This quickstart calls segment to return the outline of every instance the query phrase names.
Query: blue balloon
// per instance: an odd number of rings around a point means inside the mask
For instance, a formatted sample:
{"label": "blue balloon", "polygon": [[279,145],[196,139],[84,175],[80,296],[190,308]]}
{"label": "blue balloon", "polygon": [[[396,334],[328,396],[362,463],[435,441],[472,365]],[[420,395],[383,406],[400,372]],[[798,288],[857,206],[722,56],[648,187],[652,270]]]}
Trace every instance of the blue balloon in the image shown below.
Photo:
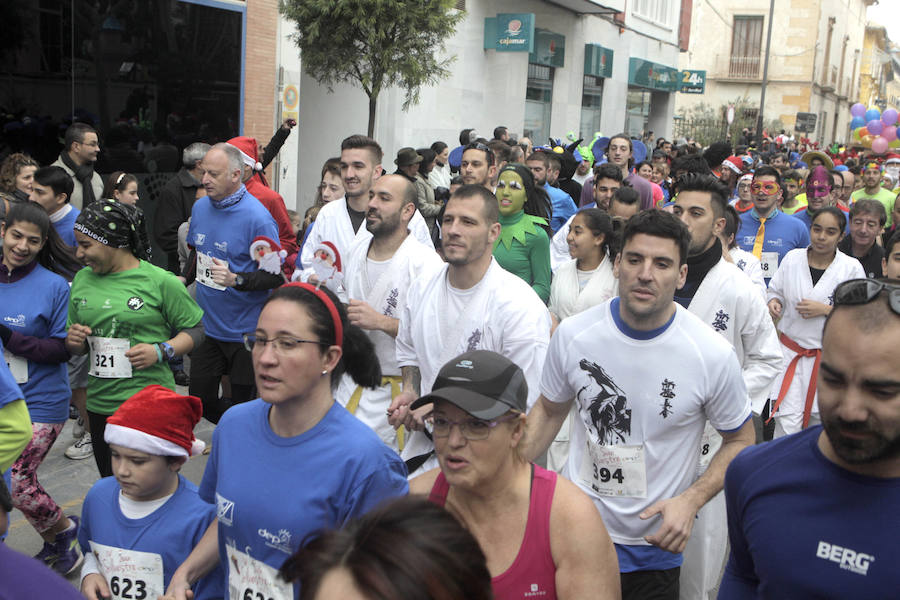
{"label": "blue balloon", "polygon": [[866,120],[862,117],[853,117],[850,123],[851,130],[854,130],[858,128],[866,125]]}
{"label": "blue balloon", "polygon": [[865,118],[866,122],[874,120],[880,120],[881,116],[881,113],[879,109],[874,107],[868,109],[865,114]]}

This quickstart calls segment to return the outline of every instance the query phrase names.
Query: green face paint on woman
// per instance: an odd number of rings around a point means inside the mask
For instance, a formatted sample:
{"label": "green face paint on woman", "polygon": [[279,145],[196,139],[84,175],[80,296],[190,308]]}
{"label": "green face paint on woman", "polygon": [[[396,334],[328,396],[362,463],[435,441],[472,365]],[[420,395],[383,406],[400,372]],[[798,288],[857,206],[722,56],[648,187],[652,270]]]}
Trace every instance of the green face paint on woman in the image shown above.
{"label": "green face paint on woman", "polygon": [[499,210],[502,215],[509,216],[522,211],[526,200],[526,193],[522,178],[513,170],[502,172],[499,177],[496,194],[499,204]]}

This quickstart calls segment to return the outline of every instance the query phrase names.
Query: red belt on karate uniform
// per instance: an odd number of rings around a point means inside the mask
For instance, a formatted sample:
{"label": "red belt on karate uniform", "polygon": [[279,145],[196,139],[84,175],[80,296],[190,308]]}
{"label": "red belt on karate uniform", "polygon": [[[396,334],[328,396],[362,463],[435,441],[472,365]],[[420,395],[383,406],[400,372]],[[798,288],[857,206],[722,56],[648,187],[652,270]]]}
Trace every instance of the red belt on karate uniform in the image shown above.
{"label": "red belt on karate uniform", "polygon": [[802,428],[806,428],[809,423],[812,407],[816,392],[817,377],[820,365],[822,353],[821,349],[804,349],[793,340],[783,333],[779,333],[779,339],[782,344],[796,353],[795,357],[790,361],[782,382],[777,399],[770,413],[770,417],[766,422],[771,421],[787,393],[793,378],[799,361],[801,357],[811,357],[815,359],[809,382],[803,416]]}

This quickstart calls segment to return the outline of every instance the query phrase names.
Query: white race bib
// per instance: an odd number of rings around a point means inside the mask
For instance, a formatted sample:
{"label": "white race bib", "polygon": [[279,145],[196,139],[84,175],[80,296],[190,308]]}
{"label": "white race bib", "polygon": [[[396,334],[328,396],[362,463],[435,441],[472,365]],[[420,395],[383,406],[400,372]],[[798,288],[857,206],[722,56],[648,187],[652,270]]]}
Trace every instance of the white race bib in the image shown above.
{"label": "white race bib", "polygon": [[226,549],[229,573],[228,578],[229,598],[233,600],[294,600],[293,584],[285,582],[278,577],[278,570],[260,561],[255,559],[227,544]]}
{"label": "white race bib", "polygon": [[100,378],[128,378],[132,376],[132,365],[124,353],[130,349],[129,339],[121,338],[99,337],[89,336],[88,341],[90,349],[90,366],[89,375]]}
{"label": "white race bib", "polygon": [[721,446],[723,441],[722,437],[707,420],[701,439],[700,453],[698,469],[698,476],[706,471],[710,463],[712,458]]}
{"label": "white race bib", "polygon": [[644,445],[605,446],[596,444],[589,439],[586,443],[586,451],[583,455],[579,474],[583,484],[601,496],[646,498],[647,490]]}
{"label": "white race bib", "polygon": [[108,546],[91,541],[91,549],[97,558],[100,571],[109,586],[112,598],[116,600],[155,600],[165,593],[163,561],[159,554],[124,549]]}
{"label": "white race bib", "polygon": [[214,264],[213,259],[210,255],[205,254],[198,251],[196,254],[197,258],[196,273],[196,280],[203,285],[216,290],[225,290],[226,287],[214,282],[211,269]]}
{"label": "white race bib", "polygon": [[778,267],[779,257],[778,252],[762,252],[760,258],[761,266],[763,277],[767,279],[773,277]]}
{"label": "white race bib", "polygon": [[24,358],[14,354],[4,348],[4,358],[17,384],[23,384],[28,382],[28,361]]}

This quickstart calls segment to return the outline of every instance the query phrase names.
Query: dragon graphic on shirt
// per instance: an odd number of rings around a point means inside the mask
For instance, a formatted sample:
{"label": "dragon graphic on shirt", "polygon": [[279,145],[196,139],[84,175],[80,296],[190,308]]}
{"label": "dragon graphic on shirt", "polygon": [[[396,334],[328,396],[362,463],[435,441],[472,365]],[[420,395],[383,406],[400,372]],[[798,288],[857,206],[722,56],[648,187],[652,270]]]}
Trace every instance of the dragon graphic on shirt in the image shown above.
{"label": "dragon graphic on shirt", "polygon": [[584,400],[593,427],[589,426],[589,433],[595,435],[599,444],[606,445],[614,445],[625,441],[625,436],[631,433],[631,409],[627,407],[627,398],[623,390],[617,386],[612,379],[601,366],[586,359],[581,359],[578,366],[589,375],[591,382],[579,389],[577,396],[580,400]]}

